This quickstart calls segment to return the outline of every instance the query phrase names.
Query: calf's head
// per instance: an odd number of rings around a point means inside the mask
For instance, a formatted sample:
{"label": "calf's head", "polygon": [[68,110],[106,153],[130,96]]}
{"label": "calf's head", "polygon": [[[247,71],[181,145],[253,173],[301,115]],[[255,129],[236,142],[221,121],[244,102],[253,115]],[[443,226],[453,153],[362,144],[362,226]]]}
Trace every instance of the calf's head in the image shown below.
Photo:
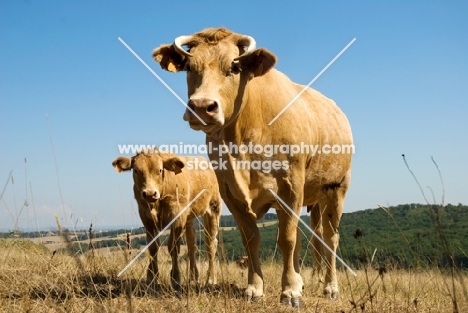
{"label": "calf's head", "polygon": [[153,51],[153,56],[163,69],[173,72],[187,71],[188,101],[187,108],[184,115],[184,120],[188,121],[192,129],[204,131],[208,135],[215,134],[228,124],[230,119],[236,117],[245,101],[245,89],[248,82],[254,77],[263,75],[271,69],[276,62],[276,56],[264,48],[256,49],[255,40],[249,36],[237,34],[223,28],[217,29],[208,29],[190,36],[181,36],[175,39],[173,44],[162,45]]}
{"label": "calf's head", "polygon": [[140,153],[130,158],[121,156],[115,159],[112,163],[117,172],[133,170],[133,174],[135,197],[139,197],[144,200],[150,203],[158,201],[161,197],[164,187],[167,182],[165,170],[174,172],[176,174],[180,173],[184,165],[183,161],[177,156],[160,154],[156,152],[157,153]]}

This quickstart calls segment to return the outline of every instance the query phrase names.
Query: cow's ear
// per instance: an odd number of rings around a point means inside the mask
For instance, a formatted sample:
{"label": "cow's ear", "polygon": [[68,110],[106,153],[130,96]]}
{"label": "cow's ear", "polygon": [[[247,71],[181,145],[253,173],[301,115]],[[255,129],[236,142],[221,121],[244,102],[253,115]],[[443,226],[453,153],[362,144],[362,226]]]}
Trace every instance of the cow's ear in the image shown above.
{"label": "cow's ear", "polygon": [[163,161],[163,167],[167,170],[172,171],[176,174],[178,174],[182,172],[182,168],[186,165],[178,158],[176,157],[172,157]]}
{"label": "cow's ear", "polygon": [[127,171],[131,169],[131,163],[132,159],[131,158],[123,157],[117,157],[112,163],[113,167],[115,168],[117,172],[121,173],[123,171]]}
{"label": "cow's ear", "polygon": [[159,47],[153,50],[153,57],[156,62],[160,63],[161,67],[165,70],[172,72],[176,72],[184,70],[185,65],[187,58],[178,53],[174,48],[173,45],[166,44]]}
{"label": "cow's ear", "polygon": [[242,69],[248,71],[252,73],[254,77],[263,75],[268,72],[272,68],[273,68],[277,61],[277,57],[272,53],[266,49],[260,48],[255,50],[250,54],[246,56],[239,59],[240,64]]}

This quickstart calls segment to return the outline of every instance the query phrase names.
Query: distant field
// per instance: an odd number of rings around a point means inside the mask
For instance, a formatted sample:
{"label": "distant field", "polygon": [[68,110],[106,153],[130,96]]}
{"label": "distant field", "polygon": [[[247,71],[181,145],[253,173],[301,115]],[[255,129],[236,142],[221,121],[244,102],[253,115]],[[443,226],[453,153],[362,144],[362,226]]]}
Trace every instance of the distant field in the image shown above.
{"label": "distant field", "polygon": [[[51,251],[54,251],[65,246],[65,238],[56,234],[52,236],[47,236],[32,238],[29,239],[36,244],[42,244],[46,247]],[[96,238],[93,238],[93,242],[96,242],[108,240],[118,240],[122,242],[122,247],[125,243],[127,238],[125,233],[121,233],[123,234],[108,236],[104,236]],[[87,236],[87,233],[83,231],[80,231],[75,233],[70,233],[70,240],[77,244],[85,244],[89,243],[89,240],[80,240],[82,241],[75,240],[77,235],[83,235]],[[267,221],[259,223],[259,227],[265,227],[272,226],[278,223],[275,219],[272,221]],[[227,226],[225,227],[220,227],[220,230],[226,231],[230,231],[232,230],[237,231],[237,228],[234,226]],[[130,240],[137,238],[146,238],[146,234],[138,234],[134,235],[130,235]],[[169,235],[170,231],[165,231],[161,236],[165,236]]]}
{"label": "distant field", "polygon": [[[61,236],[56,235],[52,236],[48,236],[32,238],[30,240],[37,244],[42,244],[46,247],[51,251],[54,251],[65,246],[65,239]],[[97,242],[101,241],[114,239],[122,241],[122,245],[125,245],[126,238],[126,234],[115,236],[105,236],[93,239],[93,242]],[[74,240],[75,236],[71,234],[70,238],[73,242],[78,244],[83,243],[89,243],[89,240],[85,240],[79,241]],[[145,237],[145,234],[140,234],[136,235],[130,235],[130,239],[139,238]],[[167,235],[170,231],[167,231],[163,234]],[[78,234],[86,234],[81,232]]]}

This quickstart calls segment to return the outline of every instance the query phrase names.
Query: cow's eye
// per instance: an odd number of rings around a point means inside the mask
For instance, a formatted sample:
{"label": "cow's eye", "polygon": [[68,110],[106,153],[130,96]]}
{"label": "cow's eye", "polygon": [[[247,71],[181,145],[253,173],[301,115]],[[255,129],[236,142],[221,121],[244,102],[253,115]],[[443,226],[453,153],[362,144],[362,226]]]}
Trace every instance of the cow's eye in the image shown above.
{"label": "cow's eye", "polygon": [[184,67],[184,71],[190,72],[188,71],[192,70],[190,68],[190,66],[187,62]]}
{"label": "cow's eye", "polygon": [[159,174],[162,174],[163,170],[164,169],[160,169],[159,172]]}
{"label": "cow's eye", "polygon": [[239,74],[241,72],[241,68],[239,63],[237,62],[232,62],[231,69],[231,73],[234,74]]}
{"label": "cow's eye", "polygon": [[133,169],[133,173],[136,175],[139,175],[139,171],[137,169]]}

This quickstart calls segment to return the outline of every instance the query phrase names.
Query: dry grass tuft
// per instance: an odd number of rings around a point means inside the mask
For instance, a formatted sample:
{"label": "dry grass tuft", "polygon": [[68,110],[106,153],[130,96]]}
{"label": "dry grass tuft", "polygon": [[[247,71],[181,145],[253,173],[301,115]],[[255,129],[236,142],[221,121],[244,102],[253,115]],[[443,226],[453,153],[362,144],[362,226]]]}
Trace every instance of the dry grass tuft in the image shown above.
{"label": "dry grass tuft", "polygon": [[[245,303],[242,297],[242,287],[246,284],[247,270],[239,268],[235,263],[220,263],[218,271],[220,283],[209,290],[198,288],[194,284],[187,286],[181,294],[177,295],[172,291],[169,282],[170,263],[168,259],[161,264],[161,285],[156,294],[147,294],[144,283],[147,261],[146,257],[140,259],[119,279],[116,274],[126,265],[128,250],[105,252],[99,248],[84,255],[72,256],[51,252],[45,247],[26,240],[1,239],[0,247],[0,312],[206,312],[290,312],[295,310],[279,305],[282,265],[273,261],[266,261],[263,266],[266,286],[264,299],[256,303]],[[406,271],[402,270],[393,270],[389,267],[374,269],[369,266],[358,271],[358,277],[353,277],[345,272],[339,271],[339,281],[341,288],[341,299],[333,302],[321,296],[322,286],[310,268],[304,268],[302,273],[305,283],[304,296],[305,312],[454,312],[450,296],[446,291],[446,285],[452,283],[450,273],[444,274],[439,269]],[[461,292],[457,297],[460,312],[468,312],[468,296]],[[456,282],[458,291],[464,290],[467,282],[467,273],[462,273]],[[206,264],[201,262],[200,269],[203,275],[206,271]]]}

